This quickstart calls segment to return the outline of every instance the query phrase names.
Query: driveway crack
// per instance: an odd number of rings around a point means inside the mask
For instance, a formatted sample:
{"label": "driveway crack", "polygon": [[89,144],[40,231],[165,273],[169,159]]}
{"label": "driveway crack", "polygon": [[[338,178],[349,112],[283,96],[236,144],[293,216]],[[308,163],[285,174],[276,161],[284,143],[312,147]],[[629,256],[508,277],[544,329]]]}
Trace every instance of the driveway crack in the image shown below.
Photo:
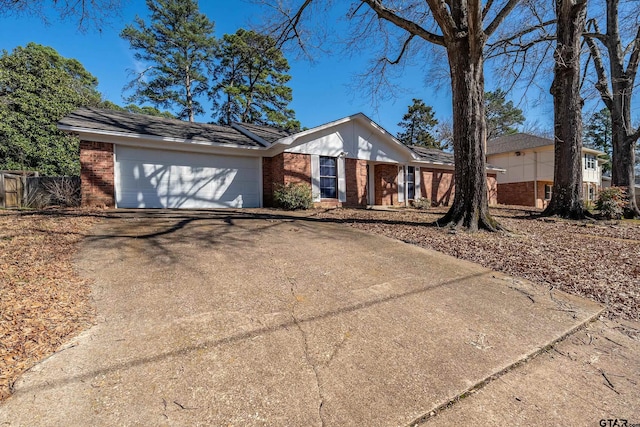
{"label": "driveway crack", "polygon": [[293,298],[291,305],[290,315],[293,322],[299,331],[302,339],[304,355],[307,365],[311,368],[314,374],[319,401],[318,410],[318,414],[321,426],[325,427],[325,422],[323,414],[324,394],[318,366],[313,362],[310,353],[308,335],[304,330],[299,320],[296,316],[295,311],[298,300],[298,297],[295,292],[296,284],[295,279],[288,277],[287,279],[290,284],[290,291]]}

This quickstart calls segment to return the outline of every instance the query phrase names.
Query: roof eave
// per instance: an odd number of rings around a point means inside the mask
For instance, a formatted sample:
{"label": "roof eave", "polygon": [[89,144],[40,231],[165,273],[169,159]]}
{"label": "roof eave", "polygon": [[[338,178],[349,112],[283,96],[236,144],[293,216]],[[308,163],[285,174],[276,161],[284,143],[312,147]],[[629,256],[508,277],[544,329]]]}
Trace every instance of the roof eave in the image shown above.
{"label": "roof eave", "polygon": [[[155,143],[167,143],[200,148],[225,149],[261,151],[265,150],[265,147],[254,146],[226,143],[219,143],[212,141],[197,140],[180,138],[164,137],[153,135],[123,132],[101,130],[69,125],[59,124],[57,126],[59,130],[79,134],[83,140],[101,142],[108,142],[120,144],[127,142],[126,145],[145,145],[135,143],[147,141]],[[87,135],[88,138],[82,137]]]}

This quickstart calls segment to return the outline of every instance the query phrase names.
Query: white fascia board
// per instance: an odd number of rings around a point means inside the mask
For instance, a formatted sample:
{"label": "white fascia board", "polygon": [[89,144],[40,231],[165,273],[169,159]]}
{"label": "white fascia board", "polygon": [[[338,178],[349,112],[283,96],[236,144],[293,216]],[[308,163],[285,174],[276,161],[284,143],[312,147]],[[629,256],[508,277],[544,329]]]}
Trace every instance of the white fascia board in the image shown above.
{"label": "white fascia board", "polygon": [[297,139],[344,123],[351,121],[353,116],[349,116],[332,122],[299,132],[289,136],[280,139],[271,144],[271,145],[268,149],[272,155],[283,153],[285,149],[293,144]]}
{"label": "white fascia board", "polygon": [[96,142],[101,142],[134,147],[149,148],[188,152],[215,153],[243,156],[259,156],[263,155],[265,148],[261,147],[247,146],[235,144],[226,144],[209,141],[199,141],[166,137],[101,130],[62,125],[58,125],[58,129],[78,134],[81,140]]}
{"label": "white fascia board", "polygon": [[367,124],[375,128],[384,135],[389,138],[390,138],[393,143],[400,146],[410,155],[413,160],[419,160],[420,156],[404,144],[397,139],[385,129],[374,121],[362,113],[358,113],[351,117],[355,119],[359,119],[363,121]]}
{"label": "white fascia board", "polygon": [[455,170],[455,166],[451,164],[442,162],[434,162],[423,160],[414,160],[409,163],[410,166],[420,167],[421,168],[426,167],[430,167],[438,169],[449,170]]}
{"label": "white fascia board", "polygon": [[[455,170],[455,165],[447,163],[439,162],[433,162],[427,161],[421,160],[423,161],[412,161],[409,166],[414,166],[422,168],[423,167],[432,167],[437,169],[450,170]],[[495,167],[486,167],[486,172],[498,172],[505,173],[507,169]]]}
{"label": "white fascia board", "polygon": [[602,151],[595,149],[588,148],[586,147],[582,147],[582,152],[585,153],[593,154],[598,155],[606,155],[606,153]]}

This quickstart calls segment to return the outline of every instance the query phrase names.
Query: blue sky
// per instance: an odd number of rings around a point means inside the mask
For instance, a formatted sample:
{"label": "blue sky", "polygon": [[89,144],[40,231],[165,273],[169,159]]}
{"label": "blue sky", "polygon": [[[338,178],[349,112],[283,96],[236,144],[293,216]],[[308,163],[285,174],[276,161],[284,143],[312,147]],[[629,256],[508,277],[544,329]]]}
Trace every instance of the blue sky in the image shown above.
{"label": "blue sky", "polygon": [[[425,70],[421,67],[407,67],[397,82],[402,89],[394,99],[386,100],[374,105],[364,89],[354,85],[354,76],[366,69],[369,56],[367,50],[345,57],[338,47],[333,53],[316,56],[314,63],[289,56],[292,79],[289,83],[293,90],[294,101],[291,105],[303,126],[312,127],[358,112],[364,113],[394,134],[398,131],[397,125],[413,98],[420,98],[433,107],[439,120],[451,117],[451,101],[447,81],[437,90],[435,85],[426,83]],[[49,25],[45,25],[40,19],[27,17],[0,17],[0,48],[10,51],[16,47],[33,42],[53,47],[63,56],[78,59],[99,81],[99,89],[105,98],[123,105],[122,89],[130,79],[127,70],[134,68],[133,54],[127,42],[119,38],[120,30],[138,14],[146,19],[147,10],[143,0],[132,0],[125,5],[120,17],[116,17],[99,32],[91,28],[85,33],[79,32],[74,22],[61,22],[53,15]],[[254,4],[240,0],[228,1],[210,0],[200,2],[200,8],[216,25],[215,36],[220,37],[226,33],[232,33],[241,27],[247,28],[251,22],[260,22],[262,11]],[[514,93],[511,98],[525,111],[525,116],[532,121],[537,120],[542,127],[551,129],[552,115],[550,97],[544,93],[542,106],[529,107],[521,101],[521,95]],[[496,89],[490,72],[486,69],[487,90]],[[209,112],[198,121],[211,121]]]}

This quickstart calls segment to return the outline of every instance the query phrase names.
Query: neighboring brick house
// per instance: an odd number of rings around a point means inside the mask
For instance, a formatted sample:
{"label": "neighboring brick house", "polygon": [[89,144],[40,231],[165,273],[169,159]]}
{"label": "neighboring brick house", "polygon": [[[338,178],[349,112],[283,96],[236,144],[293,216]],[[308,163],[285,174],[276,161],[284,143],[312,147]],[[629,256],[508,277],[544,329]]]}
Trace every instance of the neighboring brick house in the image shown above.
{"label": "neighboring brick house", "polygon": [[[229,126],[183,122],[178,120],[91,108],[82,108],[63,118],[57,126],[61,129],[79,135],[83,204],[123,208],[188,208],[253,207],[272,206],[274,190],[279,185],[290,183],[304,183],[311,187],[315,206],[406,205],[410,200],[421,197],[429,198],[436,205],[447,205],[452,202],[454,191],[453,155],[439,151],[405,147],[385,130],[361,113],[297,133],[289,133],[269,127],[235,123]],[[496,174],[500,169],[488,167],[488,175],[490,204],[496,204]]]}
{"label": "neighboring brick house", "polygon": [[[554,174],[554,141],[550,139],[522,133],[504,136],[488,141],[487,146],[487,161],[496,167],[505,169],[506,173],[497,175],[497,199],[500,204],[512,205],[531,206],[542,208],[546,207],[551,198]],[[602,187],[602,166],[603,160],[599,158],[606,153],[588,148],[582,148],[582,157],[583,191],[585,201],[593,202]]]}

